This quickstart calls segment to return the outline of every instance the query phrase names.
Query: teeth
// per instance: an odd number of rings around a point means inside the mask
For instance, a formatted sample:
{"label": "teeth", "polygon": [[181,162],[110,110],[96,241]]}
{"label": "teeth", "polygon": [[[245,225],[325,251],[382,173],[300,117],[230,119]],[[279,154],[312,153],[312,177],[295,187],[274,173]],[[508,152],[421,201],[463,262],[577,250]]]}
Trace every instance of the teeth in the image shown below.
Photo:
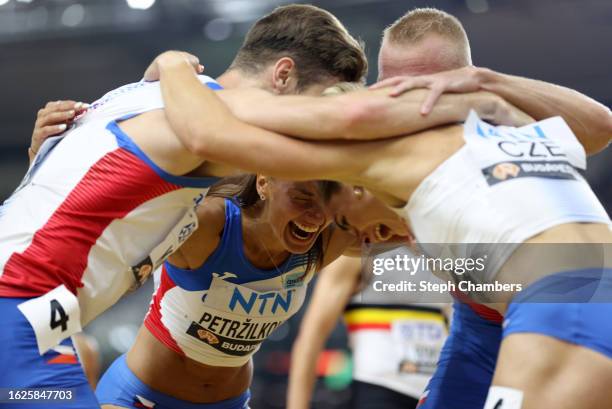
{"label": "teeth", "polygon": [[308,240],[310,237],[311,236],[303,237],[299,236],[295,231],[291,230],[291,235],[295,238],[299,240],[304,241]]}
{"label": "teeth", "polygon": [[318,227],[311,227],[300,224],[299,222],[293,221],[294,224],[300,229],[304,231],[309,233],[313,233],[318,231]]}

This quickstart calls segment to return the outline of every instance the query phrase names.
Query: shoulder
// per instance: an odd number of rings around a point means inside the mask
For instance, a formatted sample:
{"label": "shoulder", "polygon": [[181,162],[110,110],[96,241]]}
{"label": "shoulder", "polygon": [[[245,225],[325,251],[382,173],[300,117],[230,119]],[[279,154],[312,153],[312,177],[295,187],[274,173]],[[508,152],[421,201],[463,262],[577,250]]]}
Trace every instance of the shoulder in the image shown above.
{"label": "shoulder", "polygon": [[215,250],[219,245],[223,232],[225,221],[225,199],[217,197],[206,197],[197,209],[197,214],[199,227],[182,245],[177,252],[171,256],[170,261],[174,264],[182,268],[196,269],[202,265]]}
{"label": "shoulder", "polygon": [[226,211],[226,199],[221,197],[208,196],[201,202],[196,211],[200,228],[198,229],[206,232],[207,234],[220,235],[225,225]]}

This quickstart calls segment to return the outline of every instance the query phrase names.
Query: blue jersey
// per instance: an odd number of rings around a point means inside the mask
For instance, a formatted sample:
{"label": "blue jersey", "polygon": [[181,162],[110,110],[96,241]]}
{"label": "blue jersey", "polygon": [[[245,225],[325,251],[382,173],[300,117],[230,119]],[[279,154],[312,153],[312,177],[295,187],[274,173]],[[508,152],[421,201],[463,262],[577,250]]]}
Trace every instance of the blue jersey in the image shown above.
{"label": "blue jersey", "polygon": [[278,267],[268,270],[257,268],[248,261],[243,251],[243,237],[240,207],[231,200],[225,199],[225,224],[219,245],[202,266],[192,270],[181,269],[167,262],[164,266],[159,287],[155,295],[145,322],[146,327],[163,343],[176,352],[189,358],[208,365],[229,366],[240,366],[245,364],[258,349],[261,342],[300,308],[305,297],[307,284],[312,277],[313,269],[308,268],[309,261],[313,262],[316,257],[314,249],[305,254],[292,254]]}

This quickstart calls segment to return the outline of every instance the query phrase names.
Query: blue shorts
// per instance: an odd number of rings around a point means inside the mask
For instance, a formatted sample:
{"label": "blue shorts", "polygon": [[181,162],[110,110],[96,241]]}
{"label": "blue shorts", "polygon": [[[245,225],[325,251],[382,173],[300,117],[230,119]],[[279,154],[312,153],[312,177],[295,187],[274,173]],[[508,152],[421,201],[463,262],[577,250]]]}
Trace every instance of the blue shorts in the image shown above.
{"label": "blue shorts", "polygon": [[153,407],[157,409],[248,409],[248,402],[250,398],[249,390],[235,398],[213,403],[194,403],[178,399],[151,389],[137,378],[127,365],[124,354],[117,359],[113,363],[104,374],[97,387],[96,394],[101,405],[109,404],[127,408],[146,408]]}
{"label": "blue shorts", "polygon": [[612,359],[612,269],[588,269],[561,273],[545,277],[531,285],[518,295],[509,306],[505,317],[503,337],[516,333],[535,333],[545,335],[594,350]]}
{"label": "blue shorts", "polygon": [[442,349],[437,368],[429,382],[418,409],[468,409],[483,408],[492,379],[494,371],[502,335],[502,329],[501,324],[484,319],[477,314],[466,304],[459,302],[455,302],[453,316],[449,335]]}
{"label": "blue shorts", "polygon": [[16,306],[28,299],[20,298],[0,298],[0,362],[2,366],[0,373],[0,388],[22,388],[49,389],[53,390],[71,388],[73,396],[73,400],[50,402],[41,400],[14,404],[4,402],[0,404],[3,409],[72,408],[99,408],[96,398],[88,382],[76,355],[70,338],[63,341],[58,351],[50,350],[43,355],[39,354],[35,334],[29,323]]}

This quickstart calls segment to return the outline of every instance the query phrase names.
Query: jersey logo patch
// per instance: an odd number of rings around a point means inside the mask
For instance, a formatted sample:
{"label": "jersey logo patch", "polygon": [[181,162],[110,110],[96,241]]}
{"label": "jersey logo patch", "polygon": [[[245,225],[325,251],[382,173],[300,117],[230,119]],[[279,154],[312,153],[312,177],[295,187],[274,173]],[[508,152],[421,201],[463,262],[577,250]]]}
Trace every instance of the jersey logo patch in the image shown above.
{"label": "jersey logo patch", "polygon": [[134,284],[130,290],[134,290],[140,287],[146,280],[150,276],[153,271],[153,264],[151,258],[147,257],[139,263],[131,267],[131,270],[134,276],[135,280]]}
{"label": "jersey logo patch", "polygon": [[213,273],[213,277],[217,278],[221,280],[224,280],[232,278],[236,278],[239,277],[235,274],[230,272],[225,272],[221,274],[219,273]]}

